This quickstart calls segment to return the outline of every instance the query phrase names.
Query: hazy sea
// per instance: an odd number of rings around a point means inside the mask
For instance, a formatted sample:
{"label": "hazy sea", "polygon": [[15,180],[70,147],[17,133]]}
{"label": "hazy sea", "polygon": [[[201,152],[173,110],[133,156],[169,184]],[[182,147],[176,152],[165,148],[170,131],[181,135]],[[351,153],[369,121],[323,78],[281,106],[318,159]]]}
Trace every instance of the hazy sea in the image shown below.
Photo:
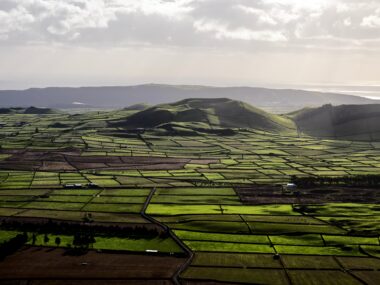
{"label": "hazy sea", "polygon": [[380,86],[300,86],[300,89],[315,91],[326,92],[336,93],[343,94],[354,95],[376,100],[380,100]]}

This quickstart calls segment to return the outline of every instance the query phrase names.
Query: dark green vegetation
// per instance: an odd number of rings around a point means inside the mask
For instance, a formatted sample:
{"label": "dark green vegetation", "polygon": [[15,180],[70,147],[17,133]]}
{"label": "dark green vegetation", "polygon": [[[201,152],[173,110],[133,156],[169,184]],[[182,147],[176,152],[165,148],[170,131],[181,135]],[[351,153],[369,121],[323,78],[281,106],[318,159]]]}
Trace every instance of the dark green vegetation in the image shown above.
{"label": "dark green vegetation", "polygon": [[[44,252],[43,256],[71,264],[65,256],[57,257],[55,253],[83,247],[90,252],[83,256],[97,255],[93,249],[126,257],[133,252],[161,260],[176,260],[165,280],[173,279],[188,283],[204,280],[245,283],[284,284],[378,284],[380,248],[379,240],[380,226],[379,190],[371,184],[380,172],[380,144],[374,141],[320,140],[288,129],[289,118],[271,115],[242,104],[225,99],[208,101],[209,105],[192,100],[150,108],[143,111],[127,110],[78,114],[1,114],[0,187],[0,244],[8,242],[19,234],[27,233],[26,250],[8,256],[0,265],[1,274],[9,272],[8,262],[23,263],[36,247],[49,247],[53,253]],[[151,120],[153,129],[126,131],[127,121],[147,113],[155,114],[160,108],[166,110],[176,119],[165,122]],[[240,128],[233,128],[243,122],[239,116],[230,116],[224,108],[237,108],[238,112],[248,112],[256,116],[250,122],[260,129],[252,129],[250,124]],[[279,185],[294,180],[296,175],[298,181],[317,181],[295,191],[283,191]],[[228,134],[222,135],[206,130],[231,129]],[[187,248],[195,254],[186,266],[181,266],[189,256]],[[79,270],[70,270],[72,279],[78,278]],[[361,181],[359,185],[352,183],[346,188],[347,181]],[[189,113],[189,117],[177,114],[195,109]],[[97,271],[88,267],[89,272]]]}
{"label": "dark green vegetation", "polygon": [[376,104],[372,105],[345,105],[337,106],[327,105],[317,108],[308,108],[292,113],[292,115],[300,131],[313,136],[328,138],[335,138],[351,140],[365,140],[370,141],[375,140],[379,141],[380,137],[380,127],[379,123],[380,119],[380,105]]}
{"label": "dark green vegetation", "polygon": [[353,187],[378,187],[380,184],[380,175],[360,175],[350,176],[346,176],[330,177],[319,176],[313,177],[302,177],[292,176],[291,182],[303,187],[321,186],[326,185],[341,185]]}

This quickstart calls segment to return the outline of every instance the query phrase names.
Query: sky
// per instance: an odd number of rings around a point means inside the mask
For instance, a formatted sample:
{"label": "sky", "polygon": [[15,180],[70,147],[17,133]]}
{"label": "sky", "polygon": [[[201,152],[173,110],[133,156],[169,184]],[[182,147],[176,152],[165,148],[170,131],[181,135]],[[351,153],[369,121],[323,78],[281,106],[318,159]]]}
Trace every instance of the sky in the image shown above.
{"label": "sky", "polygon": [[309,88],[339,88],[352,91],[360,86],[363,92],[380,92],[380,0],[0,0],[0,89],[22,89],[30,87],[69,86],[129,85],[147,83],[192,84],[223,86],[305,86]]}

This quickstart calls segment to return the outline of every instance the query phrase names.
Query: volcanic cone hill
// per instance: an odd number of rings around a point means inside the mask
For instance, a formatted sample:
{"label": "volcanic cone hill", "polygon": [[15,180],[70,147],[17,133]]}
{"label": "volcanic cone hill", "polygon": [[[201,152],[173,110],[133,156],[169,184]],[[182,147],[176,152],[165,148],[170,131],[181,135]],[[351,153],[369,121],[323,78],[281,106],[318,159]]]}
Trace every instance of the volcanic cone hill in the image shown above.
{"label": "volcanic cone hill", "polygon": [[162,127],[169,124],[181,125],[186,127],[207,128],[213,129],[216,128],[247,128],[277,132],[295,130],[295,124],[288,118],[278,115],[271,114],[242,102],[224,98],[218,98],[214,99],[187,99],[171,104],[161,104],[131,115],[124,120],[115,121],[110,123],[116,126],[128,129],[143,128],[153,128]]}

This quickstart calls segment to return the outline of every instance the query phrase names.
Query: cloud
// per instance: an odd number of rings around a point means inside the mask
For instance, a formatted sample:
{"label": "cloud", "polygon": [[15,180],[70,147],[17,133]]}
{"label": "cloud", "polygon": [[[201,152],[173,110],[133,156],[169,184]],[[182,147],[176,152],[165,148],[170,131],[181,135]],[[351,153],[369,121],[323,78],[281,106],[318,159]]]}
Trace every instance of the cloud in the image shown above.
{"label": "cloud", "polygon": [[27,31],[29,25],[35,22],[35,18],[28,10],[21,6],[11,9],[8,11],[4,11],[0,10],[0,38],[7,39],[11,32],[18,32]]}
{"label": "cloud", "polygon": [[361,25],[361,26],[371,28],[377,29],[375,28],[380,28],[380,8],[376,10],[375,13],[364,18],[363,19]]}
{"label": "cloud", "polygon": [[241,10],[246,13],[252,15],[257,19],[258,23],[265,24],[273,26],[275,26],[279,23],[278,22],[271,14],[266,11],[262,9],[258,9],[253,7],[249,7],[244,5],[237,5],[236,8]]}
{"label": "cloud", "polygon": [[[190,0],[167,1],[163,0],[69,0],[62,1],[52,0],[7,0],[7,5],[0,6],[0,30],[1,34],[11,36],[10,34],[19,31],[31,30],[36,33],[35,35],[43,37],[45,32],[57,36],[68,36],[68,38],[84,29],[104,29],[109,27],[110,22],[118,20],[121,16],[126,15],[139,14],[142,16],[153,16],[157,15],[169,20],[179,20],[193,9],[188,5],[194,1]],[[6,8],[14,7],[10,10]]]}
{"label": "cloud", "polygon": [[267,30],[254,31],[245,27],[240,27],[233,29],[229,29],[228,25],[219,23],[214,21],[200,20],[195,22],[194,23],[194,28],[199,32],[203,32],[212,33],[216,39],[222,40],[223,39],[233,39],[249,41],[251,40],[260,41],[276,42],[283,41],[287,41],[286,37],[280,32]]}
{"label": "cloud", "polygon": [[0,45],[24,45],[36,43],[46,43],[73,44],[83,46],[93,46],[102,45],[119,46],[140,44],[144,45],[201,47],[206,46],[223,48],[238,45],[244,41],[246,47],[295,47],[336,48],[342,46],[356,48],[373,48],[375,42],[380,42],[380,2],[372,0],[245,0],[67,0],[63,1],[53,0],[0,0]]}

